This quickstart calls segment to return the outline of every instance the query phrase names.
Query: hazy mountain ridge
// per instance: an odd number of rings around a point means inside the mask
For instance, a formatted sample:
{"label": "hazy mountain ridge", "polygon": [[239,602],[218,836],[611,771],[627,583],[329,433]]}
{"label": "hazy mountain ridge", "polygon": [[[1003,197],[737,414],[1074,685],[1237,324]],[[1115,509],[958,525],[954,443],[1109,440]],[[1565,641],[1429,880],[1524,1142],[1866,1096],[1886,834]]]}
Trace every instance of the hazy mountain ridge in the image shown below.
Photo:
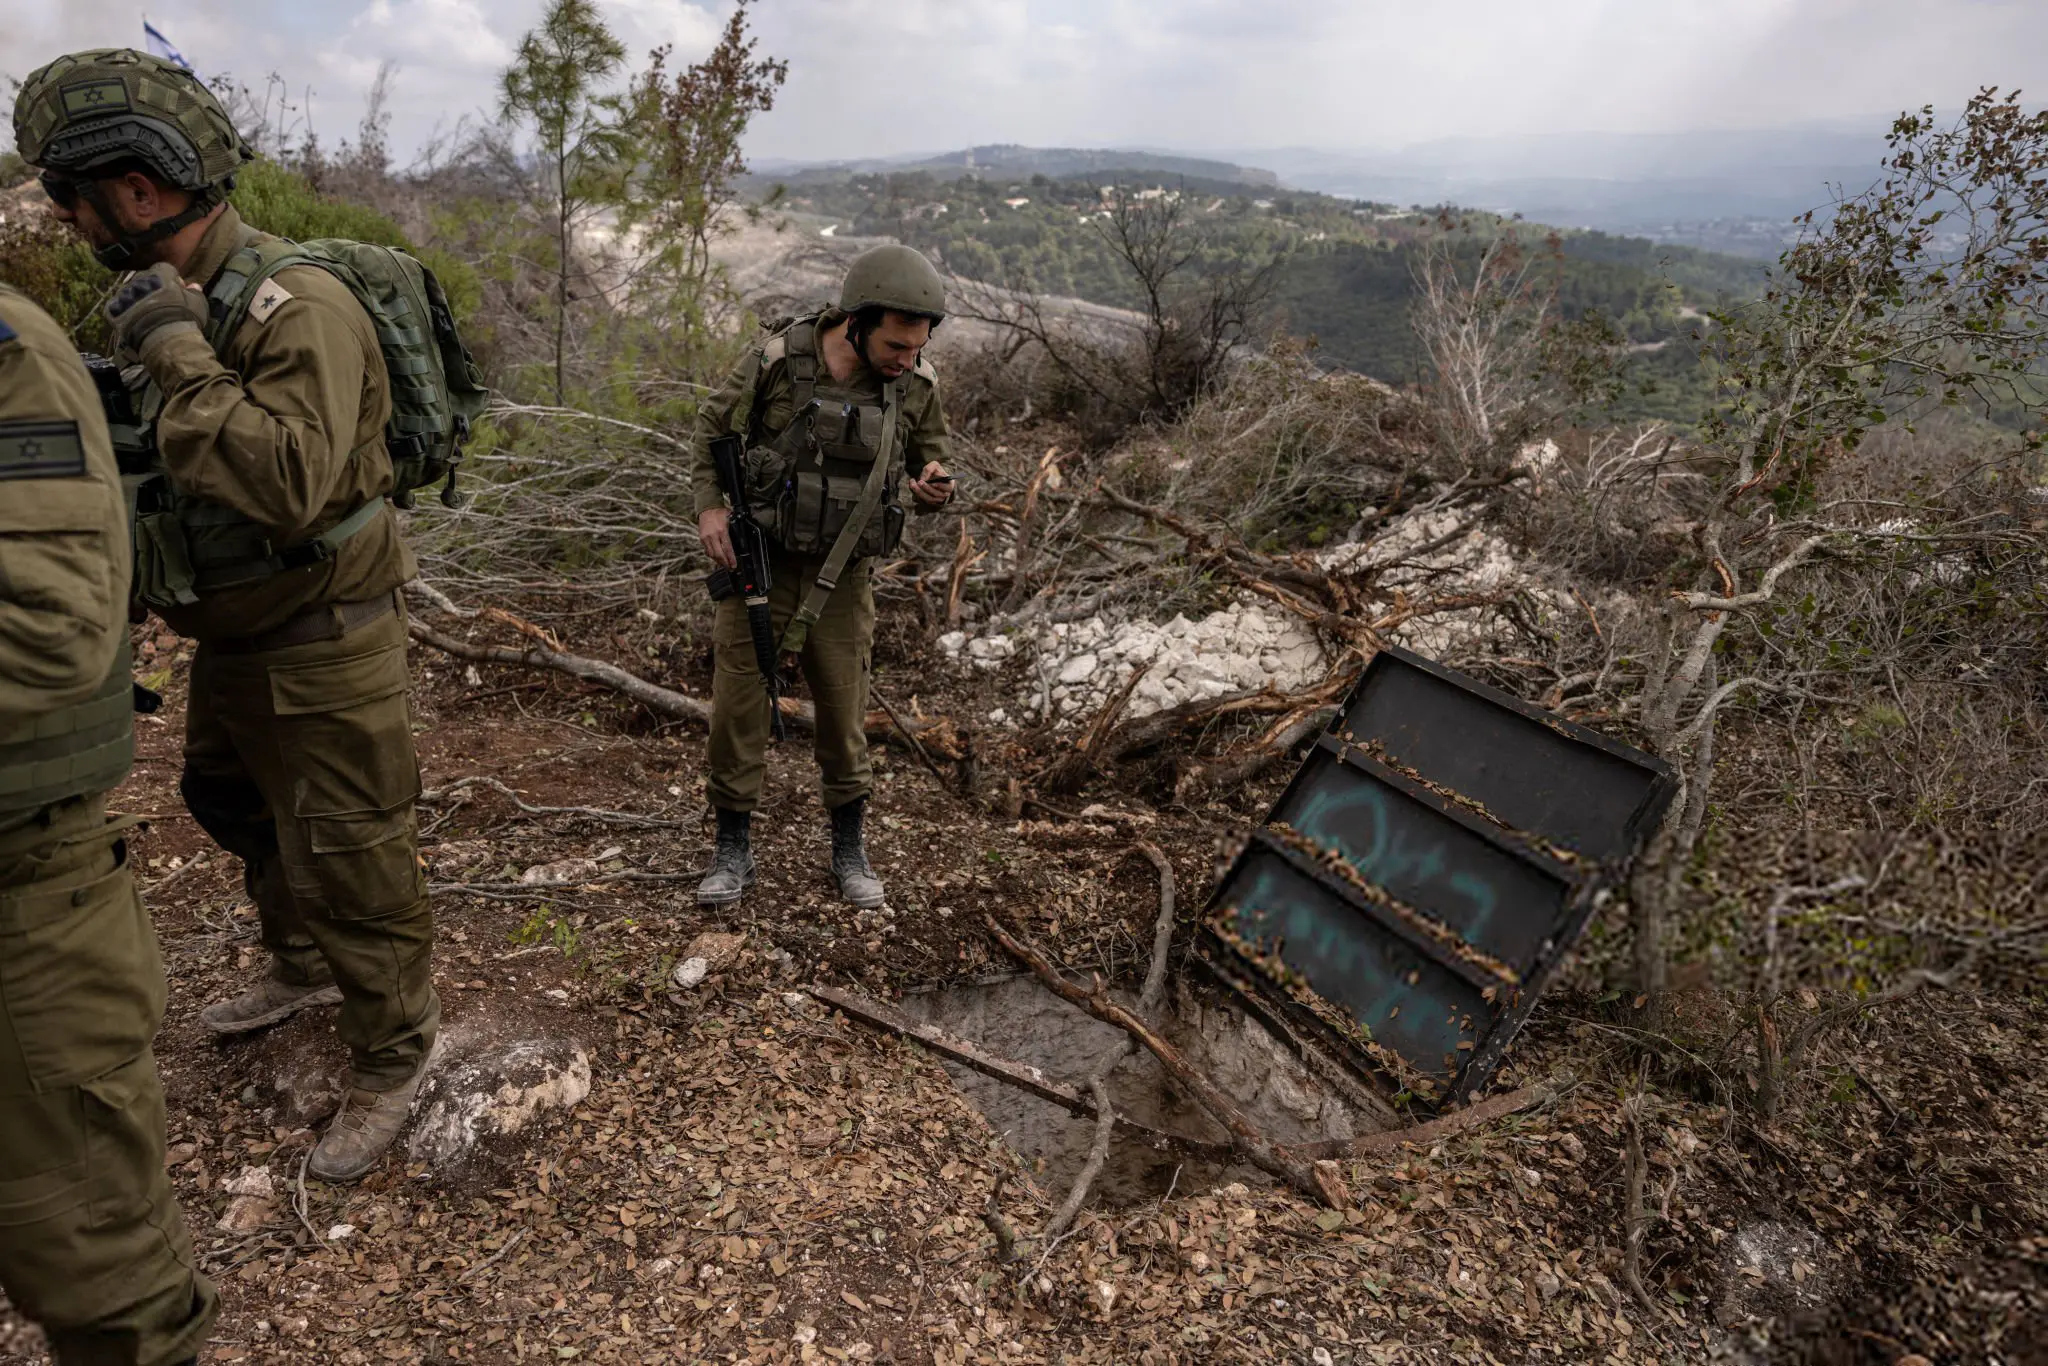
{"label": "hazy mountain ridge", "polygon": [[1451,205],[1511,215],[1567,228],[1586,228],[1757,258],[1772,259],[1791,241],[1797,217],[1867,188],[1880,174],[1884,117],[1839,126],[1662,133],[1583,133],[1444,138],[1393,149],[1256,148],[1198,152],[1152,148],[1036,148],[1005,144],[929,154],[828,163],[771,162],[756,167],[756,184],[815,185],[862,174],[926,171],[941,179],[1119,174],[1185,178],[1269,191],[1298,190],[1387,205]]}
{"label": "hazy mountain ridge", "polygon": [[1026,178],[1036,174],[1058,179],[1095,173],[1126,172],[1195,178],[1257,188],[1279,188],[1279,177],[1272,171],[1189,154],[1141,149],[1036,148],[1015,144],[990,144],[948,152],[828,162],[769,160],[754,165],[752,180],[804,185],[861,174],[927,171],[941,180],[970,176]]}
{"label": "hazy mountain ridge", "polygon": [[[1408,318],[1417,244],[1435,235],[1436,211],[1393,208],[1325,195],[1147,172],[1101,171],[1070,176],[948,175],[928,169],[821,173],[787,188],[773,216],[802,239],[893,238],[921,248],[961,278],[1116,310],[1144,306],[1109,237],[1102,186],[1112,180],[1177,206],[1208,264],[1279,257],[1271,321],[1293,336],[1315,339],[1322,363],[1390,381],[1413,379],[1422,366]],[[1659,390],[1636,404],[1644,414],[1685,419],[1702,396],[1687,345],[1698,311],[1756,289],[1764,278],[1760,262],[1593,231],[1556,231],[1557,260],[1543,269],[1568,317],[1598,312],[1621,328]],[[1539,251],[1553,232],[1541,223],[1523,222],[1513,229]],[[1489,214],[1466,215],[1484,232]]]}

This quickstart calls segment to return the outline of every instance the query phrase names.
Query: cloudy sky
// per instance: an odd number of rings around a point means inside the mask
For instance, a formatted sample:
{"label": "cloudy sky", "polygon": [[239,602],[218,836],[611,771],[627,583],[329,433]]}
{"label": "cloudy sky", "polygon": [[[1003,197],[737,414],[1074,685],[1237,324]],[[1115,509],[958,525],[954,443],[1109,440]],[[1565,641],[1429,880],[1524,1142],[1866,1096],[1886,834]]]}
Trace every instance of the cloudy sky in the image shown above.
{"label": "cloudy sky", "polygon": [[[1209,150],[1271,147],[1390,148],[1453,135],[1758,127],[1841,119],[1881,124],[1902,106],[1953,105],[1985,83],[2048,92],[2048,0],[1465,0],[1450,6],[1403,0],[758,0],[755,23],[765,51],[789,59],[790,77],[777,110],[757,123],[748,144],[755,158],[843,158],[945,150],[984,142]],[[310,87],[314,127],[329,140],[351,132],[380,61],[395,63],[393,143],[405,154],[463,115],[490,111],[498,72],[544,0],[154,0],[146,13],[204,74],[228,73],[257,86],[274,71],[298,98]],[[0,73],[18,78],[66,48],[141,43],[143,10],[125,0],[5,0]],[[719,0],[597,0],[637,62],[659,42],[690,58],[708,49],[730,5]]]}

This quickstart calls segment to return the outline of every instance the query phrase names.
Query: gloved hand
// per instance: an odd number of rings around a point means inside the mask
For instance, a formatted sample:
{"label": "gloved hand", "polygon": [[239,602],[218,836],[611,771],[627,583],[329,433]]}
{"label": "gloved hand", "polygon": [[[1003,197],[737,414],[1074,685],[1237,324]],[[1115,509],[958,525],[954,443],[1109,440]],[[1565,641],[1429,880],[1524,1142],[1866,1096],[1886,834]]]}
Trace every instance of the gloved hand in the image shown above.
{"label": "gloved hand", "polygon": [[160,263],[122,283],[105,307],[118,356],[123,360],[149,362],[149,352],[164,340],[185,331],[201,331],[209,318],[207,300],[197,286],[188,285],[174,267]]}

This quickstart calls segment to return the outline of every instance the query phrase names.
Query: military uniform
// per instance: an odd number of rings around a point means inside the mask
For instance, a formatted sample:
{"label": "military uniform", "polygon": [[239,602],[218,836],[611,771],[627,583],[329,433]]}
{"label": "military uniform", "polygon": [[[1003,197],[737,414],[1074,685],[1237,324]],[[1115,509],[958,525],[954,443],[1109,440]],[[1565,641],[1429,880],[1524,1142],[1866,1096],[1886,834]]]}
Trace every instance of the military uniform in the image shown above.
{"label": "military uniform", "polygon": [[18,1308],[43,1326],[59,1362],[162,1363],[194,1357],[218,1312],[215,1289],[195,1268],[190,1238],[165,1173],[164,1103],[150,1044],[162,1017],[166,986],[157,944],[129,873],[125,821],[107,816],[104,793],[125,775],[132,757],[126,610],[130,574],[126,507],[97,392],[61,328],[22,296],[0,285],[0,1285]]}
{"label": "military uniform", "polygon": [[[820,768],[822,802],[829,811],[870,795],[872,782],[865,730],[875,612],[866,558],[856,560],[838,582],[798,658],[815,706],[814,753]],[[710,738],[708,796],[716,808],[747,813],[758,807],[770,730],[768,703],[753,655],[743,603],[735,598],[720,604],[714,627],[714,715]],[[711,439],[740,425],[755,444],[770,442],[789,428],[796,412],[785,330],[744,360],[700,409],[694,440],[693,488],[697,513],[724,506],[709,453]],[[911,476],[947,458],[948,432],[933,369],[923,360],[904,382],[897,439],[902,455],[883,454]],[[776,546],[771,553],[771,606],[776,634],[782,637],[826,556],[796,554]],[[842,386],[824,379],[816,385],[817,399],[826,406],[880,407],[886,390],[882,377],[864,365]],[[828,313],[815,323],[821,331],[843,318]]]}
{"label": "military uniform", "polygon": [[[949,436],[933,370],[920,354],[923,342],[945,313],[943,280],[928,260],[910,248],[892,244],[865,251],[848,269],[837,308],[787,323],[748,356],[700,409],[695,433],[694,496],[707,547],[717,547],[717,512],[728,504],[713,445],[735,438],[742,452],[727,466],[750,515],[768,540],[768,610],[780,656],[794,655],[814,695],[814,749],[832,832],[832,872],[844,900],[861,907],[881,906],[885,893],[867,858],[861,827],[872,780],[865,729],[875,614],[868,563],[894,549],[903,529],[902,485],[945,463]],[[707,790],[719,826],[712,864],[696,890],[700,906],[731,905],[755,877],[749,824],[760,794],[773,717],[759,662],[767,640],[757,642],[744,591],[721,602],[714,627],[715,673]],[[836,337],[853,349],[854,367],[844,380],[833,377],[825,348]],[[920,498],[911,505],[921,515],[939,506]]]}
{"label": "military uniform", "polygon": [[[414,802],[420,787],[411,729],[403,610],[396,591],[417,569],[387,504],[370,524],[338,546],[332,559],[203,595],[193,604],[154,603],[168,625],[199,642],[192,667],[182,790],[195,820],[242,861],[276,977],[294,986],[336,984],[342,995],[337,1030],[350,1049],[357,1088],[384,1091],[413,1077],[432,1043],[439,1010],[430,975],[431,919],[418,859]],[[367,316],[342,283],[318,267],[297,266],[275,276],[287,298],[250,316],[218,355],[198,333],[171,337],[150,358],[156,439],[174,487],[296,542],[382,497],[392,487],[383,429],[390,412],[388,381]],[[209,226],[190,264],[190,278],[208,282],[236,249],[257,237],[230,207]]]}
{"label": "military uniform", "polygon": [[[417,571],[386,497],[396,487],[385,427],[393,412],[389,367],[370,316],[343,282],[319,266],[289,264],[263,279],[244,250],[264,240],[224,202],[237,168],[252,155],[212,93],[186,71],[137,51],[109,48],[59,57],[23,82],[13,111],[17,145],[58,203],[109,265],[141,269],[116,290],[106,308],[120,352],[147,373],[138,417],[154,433],[158,476],[136,487],[135,596],[198,645],[191,670],[182,792],[199,826],[241,861],[271,959],[270,980],[200,1016],[217,1033],[264,1027],[307,1005],[340,1000],[337,1029],[351,1054],[354,1088],[310,1161],[313,1175],[340,1181],[366,1172],[397,1132],[435,1035],[439,1008],[430,977],[431,921],[419,859],[414,805],[420,786],[411,730],[401,585]],[[123,225],[105,182],[140,161],[156,183],[185,193],[185,207],[138,230]]]}

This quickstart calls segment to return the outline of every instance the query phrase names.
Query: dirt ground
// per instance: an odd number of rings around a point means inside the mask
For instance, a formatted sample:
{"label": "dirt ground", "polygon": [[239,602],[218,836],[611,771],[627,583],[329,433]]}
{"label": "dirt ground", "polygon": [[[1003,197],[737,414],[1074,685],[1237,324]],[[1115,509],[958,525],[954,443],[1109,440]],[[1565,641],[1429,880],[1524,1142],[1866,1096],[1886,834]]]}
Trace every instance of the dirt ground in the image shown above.
{"label": "dirt ground", "polygon": [[[1202,904],[1219,835],[1259,811],[1260,793],[1240,794],[1236,808],[1153,812],[1131,794],[1102,796],[1126,821],[1004,823],[961,801],[904,755],[883,753],[871,850],[892,891],[888,913],[859,914],[832,899],[813,767],[801,742],[775,751],[758,836],[763,879],[734,915],[702,915],[689,895],[706,853],[700,732],[656,725],[614,698],[559,678],[465,666],[415,647],[419,743],[429,789],[486,774],[535,804],[607,808],[674,824],[634,829],[579,815],[529,815],[488,789],[423,805],[424,854],[436,883],[502,884],[551,861],[595,859],[590,883],[562,894],[439,892],[436,962],[445,1020],[568,1040],[587,1051],[591,1092],[448,1176],[396,1157],[354,1187],[297,1182],[319,1124],[302,1082],[342,1070],[327,1012],[224,1046],[202,1033],[196,1013],[263,969],[238,871],[184,816],[176,791],[185,649],[167,637],[143,642],[139,672],[165,682],[170,706],[140,723],[140,761],[115,806],[151,816],[133,849],[170,972],[170,1009],[160,1040],[175,1183],[226,1308],[205,1360],[218,1362],[697,1361],[1488,1363],[1699,1360],[2048,1363],[2048,1196],[2040,1137],[2048,1107],[2039,983],[1983,981],[1830,1034],[1776,1124],[1757,1124],[1699,1069],[1660,1071],[1639,1128],[1649,1170],[1640,1296],[1625,1273],[1627,1098],[1634,1064],[1626,1008],[1577,985],[1547,1000],[1499,1084],[1547,1083],[1557,1099],[1494,1127],[1349,1168],[1357,1209],[1329,1212],[1258,1180],[1185,1188],[1087,1214],[1051,1248],[1034,1237],[1065,1191],[1004,1145],[930,1055],[824,1011],[797,988],[826,981],[886,995],[1001,969],[978,923],[990,911],[1026,928],[1070,966],[1128,980],[1141,965],[1157,894],[1151,867],[1128,852],[1135,831],[1170,851],[1186,918]],[[930,713],[988,707],[915,658],[883,657],[881,684]],[[738,963],[687,991],[668,984],[682,946],[714,928],[748,935]],[[284,1198],[260,1228],[223,1232],[230,1179],[264,1168]],[[40,1361],[32,1328],[0,1324],[0,1361]],[[1021,1242],[1008,1263],[983,1212],[993,1204]],[[708,676],[694,657],[669,677],[701,692]]]}

